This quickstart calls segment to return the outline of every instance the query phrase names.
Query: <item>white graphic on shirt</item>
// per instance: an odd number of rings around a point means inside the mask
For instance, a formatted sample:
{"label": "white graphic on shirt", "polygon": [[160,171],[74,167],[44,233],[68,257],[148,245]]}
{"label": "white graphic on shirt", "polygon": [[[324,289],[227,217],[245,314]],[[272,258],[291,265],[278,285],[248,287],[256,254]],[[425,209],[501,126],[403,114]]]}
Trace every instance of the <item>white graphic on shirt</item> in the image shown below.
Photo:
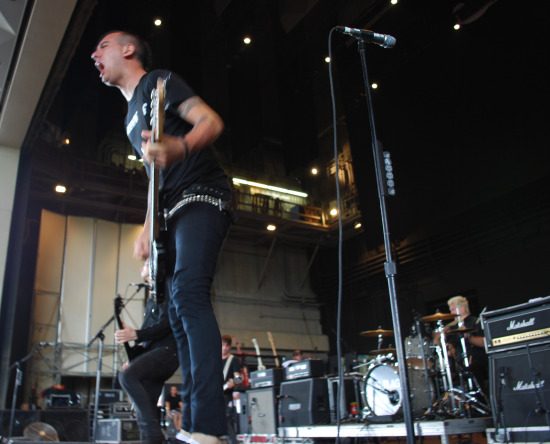
{"label": "white graphic on shirt", "polygon": [[132,131],[135,127],[137,125],[138,121],[137,110],[132,117],[126,128],[127,135],[129,136]]}

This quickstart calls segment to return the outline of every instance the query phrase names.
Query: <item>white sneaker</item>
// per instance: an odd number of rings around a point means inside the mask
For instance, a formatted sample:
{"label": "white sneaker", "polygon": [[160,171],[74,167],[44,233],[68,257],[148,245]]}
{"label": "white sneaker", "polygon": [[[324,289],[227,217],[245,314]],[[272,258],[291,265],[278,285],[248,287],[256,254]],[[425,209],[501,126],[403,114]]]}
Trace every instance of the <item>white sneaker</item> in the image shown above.
{"label": "white sneaker", "polygon": [[180,429],[180,431],[176,434],[175,438],[179,441],[189,444],[199,444],[197,441],[192,438],[190,433],[182,429]]}
{"label": "white sneaker", "polygon": [[202,433],[192,433],[191,438],[194,442],[198,442],[200,444],[221,444],[221,440],[217,436],[204,434]]}

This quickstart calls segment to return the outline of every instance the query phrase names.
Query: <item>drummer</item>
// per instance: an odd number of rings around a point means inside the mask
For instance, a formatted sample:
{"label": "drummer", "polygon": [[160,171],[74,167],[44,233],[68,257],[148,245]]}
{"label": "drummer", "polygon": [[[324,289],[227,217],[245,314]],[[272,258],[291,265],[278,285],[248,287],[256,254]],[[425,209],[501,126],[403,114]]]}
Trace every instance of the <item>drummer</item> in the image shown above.
{"label": "drummer", "polygon": [[[443,331],[447,333],[452,330],[457,330],[460,328],[470,330],[477,330],[472,332],[464,334],[470,366],[470,369],[483,390],[486,389],[488,381],[488,361],[485,349],[485,341],[480,322],[477,317],[470,313],[468,300],[463,296],[458,295],[450,298],[447,302],[450,312],[455,315],[455,319],[444,327]],[[459,356],[462,350],[461,341],[462,334],[447,334],[446,341],[450,348],[454,348]],[[435,345],[440,345],[440,333],[434,330],[433,339]],[[459,327],[459,321],[463,326]]]}

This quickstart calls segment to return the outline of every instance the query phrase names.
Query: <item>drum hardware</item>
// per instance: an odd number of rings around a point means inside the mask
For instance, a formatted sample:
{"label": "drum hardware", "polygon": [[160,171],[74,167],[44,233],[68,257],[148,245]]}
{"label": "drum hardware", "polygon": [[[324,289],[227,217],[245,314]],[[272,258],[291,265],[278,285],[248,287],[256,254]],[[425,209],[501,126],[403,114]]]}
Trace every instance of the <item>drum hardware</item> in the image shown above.
{"label": "drum hardware", "polygon": [[[439,360],[442,380],[445,392],[443,396],[431,406],[427,413],[455,417],[459,416],[466,417],[471,417],[473,409],[483,415],[489,414],[488,402],[477,381],[470,371],[470,363],[468,357],[465,336],[463,335],[477,331],[477,329],[466,329],[457,312],[459,329],[445,331],[441,320],[437,321],[439,325],[435,331],[440,334],[440,345],[436,346],[436,349]],[[453,387],[453,381],[450,363],[448,345],[446,339],[448,335],[462,335],[460,339],[461,346],[462,362],[457,359],[458,373],[461,383],[460,387]],[[466,390],[461,389],[466,386]],[[484,397],[484,401],[480,400]]]}
{"label": "drum hardware", "polygon": [[369,351],[369,354],[374,355],[383,355],[392,354],[396,352],[396,349],[394,348],[384,348],[386,349],[381,349],[373,350]]}
{"label": "drum hardware", "polygon": [[377,330],[373,330],[361,332],[360,335],[367,337],[377,337],[378,339],[377,347],[379,351],[380,350],[382,349],[382,344],[384,336],[385,337],[393,336],[394,334],[392,330],[383,330],[380,326]]}

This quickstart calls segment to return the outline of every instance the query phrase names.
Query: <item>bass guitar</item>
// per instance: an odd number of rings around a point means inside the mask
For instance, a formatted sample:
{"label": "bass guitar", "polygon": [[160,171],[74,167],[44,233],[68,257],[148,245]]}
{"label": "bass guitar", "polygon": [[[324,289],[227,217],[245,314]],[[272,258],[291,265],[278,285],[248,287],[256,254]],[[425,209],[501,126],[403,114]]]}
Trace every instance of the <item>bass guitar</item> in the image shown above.
{"label": "bass guitar", "polygon": [[277,352],[275,346],[274,340],[272,335],[271,332],[268,331],[267,333],[268,339],[271,345],[275,360],[276,367],[278,368],[280,365],[280,364]]}
{"label": "bass guitar", "polygon": [[[153,159],[150,164],[149,197],[150,256],[149,259],[149,294],[157,304],[163,303],[165,297],[166,253],[166,228],[159,200],[160,172],[158,167]],[[151,139],[152,143],[156,143],[161,142],[163,135],[164,112],[166,103],[165,92],[165,80],[160,77],[157,81],[157,87],[152,91],[151,98],[151,125],[152,135]]]}
{"label": "bass guitar", "polygon": [[[120,295],[117,295],[114,301],[114,308],[115,316],[117,323],[119,329],[123,329],[123,324],[120,315],[121,311],[124,306],[123,300]],[[141,353],[140,347],[134,346],[133,348],[128,342],[124,342],[124,347],[129,361],[131,361]]]}

